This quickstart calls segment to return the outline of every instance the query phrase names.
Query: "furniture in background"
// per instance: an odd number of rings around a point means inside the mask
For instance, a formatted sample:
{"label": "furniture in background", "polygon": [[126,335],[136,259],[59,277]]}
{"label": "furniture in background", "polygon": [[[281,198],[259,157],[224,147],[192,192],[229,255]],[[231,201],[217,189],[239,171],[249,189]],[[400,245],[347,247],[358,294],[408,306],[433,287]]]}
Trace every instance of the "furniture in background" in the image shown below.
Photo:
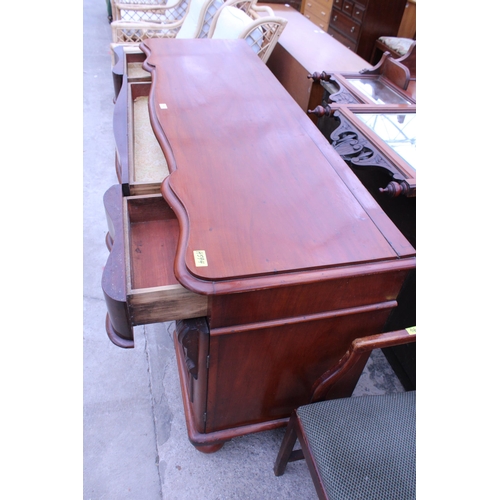
{"label": "furniture in background", "polygon": [[405,11],[403,15],[397,35],[397,37],[406,38],[416,39],[416,0],[408,0],[405,7]]}
{"label": "furniture in background", "polygon": [[408,0],[398,32],[396,36],[380,36],[376,41],[370,61],[374,65],[378,63],[383,53],[387,51],[395,58],[399,58],[406,55],[411,48],[412,43],[416,41],[416,0]]}
{"label": "furniture in background", "polygon": [[214,15],[207,37],[215,39],[244,39],[252,49],[261,59],[265,64],[270,56],[287,24],[287,19],[276,16],[270,7],[255,5],[247,0],[226,0],[222,7],[218,9]]}
{"label": "furniture in background", "polygon": [[295,9],[296,11],[301,12],[302,0],[289,0],[291,1],[285,0],[270,0],[263,3],[272,4],[277,4],[288,5]]}
{"label": "furniture in background", "polygon": [[372,53],[375,42],[381,36],[397,36],[406,6],[408,0],[303,0],[301,12],[322,29],[367,61],[371,60]]}
{"label": "furniture in background", "polygon": [[328,32],[329,23],[333,2],[335,0],[302,0],[301,12],[306,18],[310,20],[324,31]]}
{"label": "furniture in background", "polygon": [[[162,14],[160,19],[151,20],[141,17],[147,12],[140,10],[145,6],[139,6],[137,12],[141,19],[136,19],[133,14],[124,19],[115,20],[111,23],[112,37],[112,47],[125,44],[138,46],[142,40],[152,37],[167,38],[206,38],[215,13],[225,2],[222,0],[180,0],[176,8],[180,5],[183,10],[175,20],[167,20],[166,15]],[[157,13],[163,12],[157,9]]]}
{"label": "furniture in background", "polygon": [[384,35],[379,37],[375,43],[370,61],[372,65],[377,64],[384,52],[388,51],[393,58],[399,58],[407,54],[416,38],[416,0],[408,0],[405,9],[399,28],[398,32],[396,36],[390,36]]}
{"label": "furniture in background", "polygon": [[[380,333],[399,300],[400,290],[415,267],[415,251],[308,117],[243,40],[151,39],[140,45],[147,58],[144,65],[151,73],[151,82],[127,82],[150,84],[148,105],[150,122],[169,171],[157,191],[125,196],[120,183],[108,189],[104,201],[109,227],[107,242],[110,253],[101,281],[107,307],[106,330],[112,343],[130,349],[134,344],[134,326],[176,320],[175,344],[188,436],[195,448],[210,454],[234,437],[286,425],[293,409],[309,402],[315,381],[330,367],[339,362],[353,340]],[[337,395],[352,393],[367,359],[361,357],[335,387]],[[120,140],[126,143],[128,126],[117,126],[128,118],[122,114],[114,123],[116,134],[126,134]]]}
{"label": "furniture in background", "polygon": [[115,21],[111,22],[112,34],[112,47],[125,44],[130,45],[139,45],[142,41],[152,38],[215,38],[232,39],[241,38],[245,39],[259,57],[266,63],[287,23],[287,19],[276,16],[270,7],[257,5],[255,0],[189,0],[186,16],[181,19],[172,23],[137,21]]}
{"label": "furniture in background", "polygon": [[324,89],[317,82],[307,77],[319,68],[347,72],[355,72],[371,67],[368,63],[325,32],[318,29],[317,26],[290,6],[273,4],[273,11],[280,17],[287,19],[287,26],[267,62],[268,67],[304,112],[321,103]]}
{"label": "furniture in background", "polygon": [[112,21],[148,22],[169,23],[180,20],[185,16],[190,0],[110,0],[112,12]]}
{"label": "furniture in background", "polygon": [[409,38],[393,37],[382,36],[376,41],[371,59],[371,63],[374,65],[378,63],[383,53],[388,52],[395,59],[399,58],[407,54],[413,44],[416,43],[414,39]]}
{"label": "furniture in background", "polygon": [[[415,341],[415,336],[404,329],[354,341],[340,364],[330,370],[320,379],[310,404],[302,406],[293,411],[274,466],[275,475],[282,476],[289,462],[305,459],[319,499],[326,500],[364,498],[377,498],[390,500],[411,499],[416,498],[416,391],[325,400],[325,395],[348,368],[353,359],[378,347],[393,346]],[[293,450],[298,438],[301,448]]]}

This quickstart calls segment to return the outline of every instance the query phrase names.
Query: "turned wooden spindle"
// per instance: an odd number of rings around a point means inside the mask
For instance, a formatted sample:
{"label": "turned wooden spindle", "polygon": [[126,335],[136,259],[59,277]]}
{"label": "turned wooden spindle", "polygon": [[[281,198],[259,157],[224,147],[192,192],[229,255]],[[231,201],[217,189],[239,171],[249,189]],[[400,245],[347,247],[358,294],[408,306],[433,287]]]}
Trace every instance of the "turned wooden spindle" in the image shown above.
{"label": "turned wooden spindle", "polygon": [[308,74],[307,78],[312,79],[313,79],[314,82],[318,82],[322,80],[325,81],[330,81],[331,75],[326,73],[325,71],[320,72],[322,73],[316,72],[311,73],[313,74]]}
{"label": "turned wooden spindle", "polygon": [[325,107],[318,105],[312,110],[310,110],[306,111],[310,114],[313,114],[318,117],[328,116],[329,117],[333,116],[335,110],[328,105]]}
{"label": "turned wooden spindle", "polygon": [[409,192],[409,185],[405,182],[399,183],[395,181],[391,181],[385,188],[379,188],[379,192],[383,193],[387,193],[391,197],[397,197],[401,195],[407,195]]}

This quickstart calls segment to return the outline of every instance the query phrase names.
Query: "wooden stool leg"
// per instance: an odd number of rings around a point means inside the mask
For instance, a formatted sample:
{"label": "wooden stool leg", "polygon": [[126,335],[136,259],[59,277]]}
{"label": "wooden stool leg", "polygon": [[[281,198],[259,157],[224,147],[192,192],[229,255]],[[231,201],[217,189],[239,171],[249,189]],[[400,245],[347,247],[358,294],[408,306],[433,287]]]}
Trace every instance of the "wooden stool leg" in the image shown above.
{"label": "wooden stool leg", "polygon": [[295,428],[295,426],[297,419],[295,411],[294,411],[288,423],[284,437],[274,465],[274,472],[276,476],[281,476],[284,472],[286,467],[292,456],[294,446],[297,440],[297,434]]}

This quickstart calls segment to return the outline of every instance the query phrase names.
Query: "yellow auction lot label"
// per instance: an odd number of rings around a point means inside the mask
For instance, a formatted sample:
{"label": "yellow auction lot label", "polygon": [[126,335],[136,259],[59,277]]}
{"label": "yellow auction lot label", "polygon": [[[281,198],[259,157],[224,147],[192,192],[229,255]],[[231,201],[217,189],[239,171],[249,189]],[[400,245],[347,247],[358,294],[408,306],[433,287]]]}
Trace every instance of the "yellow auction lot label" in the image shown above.
{"label": "yellow auction lot label", "polygon": [[208,265],[206,254],[204,250],[195,250],[194,252],[193,250],[195,265],[197,267],[207,267]]}
{"label": "yellow auction lot label", "polygon": [[414,326],[412,327],[406,328],[406,331],[411,335],[415,335],[416,333],[416,326]]}

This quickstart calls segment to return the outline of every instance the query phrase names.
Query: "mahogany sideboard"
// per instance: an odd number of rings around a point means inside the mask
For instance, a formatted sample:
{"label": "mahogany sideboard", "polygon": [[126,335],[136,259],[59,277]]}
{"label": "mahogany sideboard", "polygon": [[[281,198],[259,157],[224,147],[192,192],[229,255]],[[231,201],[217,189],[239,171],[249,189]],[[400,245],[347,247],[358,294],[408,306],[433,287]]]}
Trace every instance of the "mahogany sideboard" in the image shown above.
{"label": "mahogany sideboard", "polygon": [[[103,272],[102,285],[108,309],[106,328],[111,341],[122,347],[133,347],[133,326],[176,320],[175,343],[188,435],[192,444],[200,451],[212,453],[233,437],[285,425],[293,408],[308,402],[315,381],[340,358],[354,339],[381,332],[405,282],[415,267],[415,250],[369,194],[324,136],[243,40],[204,40],[150,39],[140,46],[147,56],[143,67],[151,72],[148,107],[152,127],[169,169],[159,191],[125,196],[119,183],[108,190],[104,202],[108,219],[110,256]],[[340,383],[331,397],[350,396],[366,361],[364,357]]]}

